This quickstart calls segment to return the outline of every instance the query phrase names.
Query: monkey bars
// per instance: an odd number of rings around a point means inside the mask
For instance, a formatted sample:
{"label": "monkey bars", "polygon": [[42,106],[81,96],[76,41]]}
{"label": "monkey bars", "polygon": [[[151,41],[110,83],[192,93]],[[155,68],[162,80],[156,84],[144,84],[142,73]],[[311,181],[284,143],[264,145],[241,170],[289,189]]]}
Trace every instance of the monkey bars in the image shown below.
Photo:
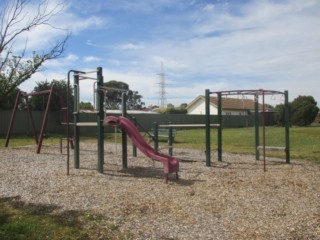
{"label": "monkey bars", "polygon": [[[218,110],[218,125],[219,123],[218,132],[218,160],[222,162],[222,96],[233,95],[253,95],[255,102],[255,144],[256,160],[260,159],[259,158],[259,150],[263,150],[264,170],[266,170],[265,152],[267,151],[284,150],[286,154],[286,163],[290,163],[290,152],[289,129],[290,125],[289,120],[289,112],[288,91],[280,92],[282,91],[266,90],[262,89],[254,90],[239,90],[223,91],[211,92],[206,88],[205,93],[206,126],[206,165],[209,166],[211,165],[210,154],[211,149],[210,136],[210,95],[213,94],[217,95],[218,102],[217,106]],[[275,95],[279,94],[284,96],[285,100],[284,107],[285,105],[285,147],[271,146],[266,146],[265,125],[265,95]],[[259,96],[262,96],[262,112],[263,142],[260,147],[259,140]]]}

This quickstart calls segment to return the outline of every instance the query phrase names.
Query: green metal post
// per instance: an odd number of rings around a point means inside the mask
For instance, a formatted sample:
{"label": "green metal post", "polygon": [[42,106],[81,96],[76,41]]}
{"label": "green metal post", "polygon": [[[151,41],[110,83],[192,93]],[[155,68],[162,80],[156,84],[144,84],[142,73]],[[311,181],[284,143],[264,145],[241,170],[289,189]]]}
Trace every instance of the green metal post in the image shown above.
{"label": "green metal post", "polygon": [[96,95],[97,93],[96,100],[96,104],[98,112],[97,117],[97,124],[98,144],[98,171],[103,174],[104,168],[103,170],[104,158],[104,128],[103,124],[104,114],[103,108],[104,100],[104,94],[101,88],[103,87],[103,81],[102,68],[98,66],[97,71],[97,88]]}
{"label": "green metal post", "polygon": [[126,108],[127,102],[127,96],[125,92],[123,92],[122,95],[122,103],[121,101],[122,107],[122,115],[123,117],[127,117],[127,112]]}
{"label": "green metal post", "polygon": [[[125,132],[123,130],[122,133],[122,164],[123,168],[127,168],[128,167],[127,162],[127,136]],[[126,109],[126,94],[124,91],[122,94],[122,116],[125,117],[127,116]]]}
{"label": "green metal post", "polygon": [[169,149],[168,151],[170,156],[173,156],[173,128],[171,127],[169,127],[169,137],[168,141]]}
{"label": "green metal post", "polygon": [[[137,148],[133,142],[132,144],[132,151],[133,157],[137,157]],[[137,121],[135,117],[132,118],[132,119],[135,126],[137,126]]]}
{"label": "green metal post", "polygon": [[286,149],[285,148],[286,154],[286,163],[290,163],[290,137],[289,133],[290,125],[290,115],[289,102],[288,97],[288,93],[287,89],[284,93],[285,97],[285,133]]}
{"label": "green metal post", "polygon": [[206,133],[206,166],[211,166],[211,141],[210,117],[210,94],[209,89],[206,89],[205,92],[205,115]]}
{"label": "green metal post", "polygon": [[217,93],[218,97],[218,125],[219,123],[218,132],[218,160],[221,161],[222,161],[222,97],[221,93]]}
{"label": "green metal post", "polygon": [[154,122],[154,148],[157,152],[159,148],[158,137],[158,123],[156,122]]}
{"label": "green metal post", "polygon": [[259,96],[257,93],[255,96],[255,150],[256,160],[259,160],[260,156],[258,148],[259,144]]}
{"label": "green metal post", "polygon": [[80,75],[76,74],[74,76],[74,106],[73,110],[74,118],[74,167],[77,169],[79,169],[80,165],[79,152],[79,144],[80,138],[79,133],[80,135],[79,126],[77,126],[77,124],[79,121],[79,108],[78,110],[79,104],[79,76]]}

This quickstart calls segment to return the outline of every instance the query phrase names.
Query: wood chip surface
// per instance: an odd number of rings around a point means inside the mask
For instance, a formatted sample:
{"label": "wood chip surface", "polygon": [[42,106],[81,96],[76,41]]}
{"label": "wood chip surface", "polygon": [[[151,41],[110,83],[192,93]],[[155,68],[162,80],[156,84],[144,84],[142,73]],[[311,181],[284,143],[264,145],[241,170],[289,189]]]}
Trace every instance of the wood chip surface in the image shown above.
{"label": "wood chip surface", "polygon": [[[80,169],[73,169],[73,150],[70,151],[70,175],[67,177],[66,154],[60,154],[59,145],[47,145],[42,148],[41,154],[35,154],[35,146],[0,148],[0,198],[18,196],[27,203],[51,204],[59,207],[59,211],[70,210],[87,210],[106,215],[120,227],[120,231],[129,233],[130,239],[320,239],[320,165],[300,160],[291,160],[291,164],[285,164],[284,159],[267,158],[267,171],[263,172],[263,162],[255,160],[253,156],[231,154],[223,153],[223,161],[218,163],[216,154],[213,154],[212,167],[206,167],[204,160],[180,161],[179,180],[175,180],[175,175],[170,176],[169,184],[164,183],[162,164],[148,159],[138,152],[138,158],[132,157],[131,148],[128,146],[128,168],[122,170],[121,145],[105,143],[105,161],[103,174],[97,173],[97,144],[86,142],[80,144]],[[204,156],[204,152],[188,149],[174,149],[174,154],[191,154],[200,158]]]}

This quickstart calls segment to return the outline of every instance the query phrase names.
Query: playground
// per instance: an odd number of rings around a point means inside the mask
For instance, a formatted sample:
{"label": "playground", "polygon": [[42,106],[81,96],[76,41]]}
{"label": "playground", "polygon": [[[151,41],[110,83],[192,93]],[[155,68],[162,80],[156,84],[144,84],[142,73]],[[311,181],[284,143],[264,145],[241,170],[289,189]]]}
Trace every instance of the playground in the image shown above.
{"label": "playground", "polygon": [[[56,215],[75,211],[93,214],[101,214],[109,220],[97,223],[97,235],[91,239],[104,239],[103,228],[113,232],[113,239],[320,239],[320,170],[319,164],[297,158],[297,149],[290,155],[289,123],[288,114],[288,91],[282,92],[259,89],[255,90],[215,92],[206,91],[205,124],[155,124],[151,138],[154,144],[149,143],[147,138],[126,112],[126,94],[122,92],[122,116],[105,116],[104,97],[106,92],[116,90],[103,87],[103,77],[101,67],[91,72],[85,72],[72,70],[68,71],[68,87],[74,89],[74,107],[67,102],[64,108],[66,114],[62,124],[66,126],[66,137],[49,144],[42,144],[47,115],[43,118],[40,136],[36,137],[37,152],[34,145],[21,146],[14,143],[8,145],[15,116],[13,112],[6,140],[6,148],[1,149],[0,164],[0,198],[15,200],[53,210],[47,214]],[[251,155],[241,154],[233,154],[223,148],[222,143],[229,139],[222,135],[222,96],[245,94],[255,97],[255,127],[249,130],[254,133],[250,140],[242,135],[232,135],[231,139],[237,142],[232,146],[231,152],[246,140],[250,142]],[[262,113],[265,112],[264,97],[273,94],[283,95],[285,100],[285,128],[280,135],[272,134],[263,122],[259,127],[259,97],[262,98]],[[80,82],[83,80],[93,81],[94,109],[86,114],[95,114],[96,122],[80,122]],[[202,128],[203,137],[191,136],[197,142],[204,140],[200,149],[189,147],[179,148],[180,129],[194,129]],[[209,105],[210,94],[216,94],[219,100],[218,109],[218,122],[212,122]],[[105,127],[112,128],[121,135],[121,141],[106,142]],[[91,126],[95,135],[91,141],[83,141],[80,128]],[[168,136],[164,144],[160,144],[159,138],[165,131]],[[299,141],[290,142],[295,150],[302,145],[300,137]],[[269,151],[280,152],[280,157],[267,155]],[[318,147],[314,147],[311,152],[317,156]],[[269,145],[271,136],[278,141]],[[27,99],[31,93],[20,95]],[[96,73],[96,77],[91,77],[86,74]],[[212,141],[213,131],[217,141]],[[110,230],[106,223],[114,225]]]}
{"label": "playground", "polygon": [[[41,154],[36,154],[34,145],[22,147],[14,146],[1,150],[0,163],[0,198],[14,197],[26,203],[54,206],[52,215],[67,211],[88,211],[105,215],[117,228],[113,231],[124,239],[294,239],[320,239],[320,210],[319,206],[320,180],[320,165],[309,162],[292,159],[290,164],[286,164],[283,159],[268,158],[266,172],[263,171],[263,161],[256,161],[253,155],[247,155],[224,153],[222,161],[212,161],[212,167],[206,167],[204,161],[180,161],[179,181],[172,177],[166,185],[163,180],[163,167],[161,162],[151,160],[138,151],[137,157],[132,157],[131,148],[128,148],[128,169],[122,169],[121,150],[112,143],[105,143],[104,149],[105,159],[103,175],[97,171],[97,157],[96,142],[85,141],[80,143],[81,164],[79,169],[70,168],[69,177],[66,173],[66,153],[60,154],[59,144],[43,145]],[[176,149],[175,153],[192,153],[192,149]],[[98,228],[103,229],[106,223],[100,222]],[[213,158],[217,159],[217,154],[213,154]]]}

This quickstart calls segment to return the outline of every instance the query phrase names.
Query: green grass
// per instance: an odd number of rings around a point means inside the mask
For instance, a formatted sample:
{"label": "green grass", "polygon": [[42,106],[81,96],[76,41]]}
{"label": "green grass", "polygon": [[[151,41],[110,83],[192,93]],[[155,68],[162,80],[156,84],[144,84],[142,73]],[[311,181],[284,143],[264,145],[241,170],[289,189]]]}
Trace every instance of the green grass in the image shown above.
{"label": "green grass", "polygon": [[[313,126],[309,127],[294,127],[290,128],[290,141],[291,159],[298,159],[311,160],[320,163],[320,126]],[[223,129],[223,152],[251,154],[255,154],[254,150],[255,142],[254,128],[235,128],[231,129]],[[180,130],[179,128],[176,132],[174,147],[179,147],[197,149],[205,149],[205,129],[196,129]],[[285,136],[283,127],[266,127],[266,146],[285,146]],[[35,144],[35,140],[32,138],[20,136],[21,137],[13,137],[10,141],[10,146],[14,146],[31,145]],[[211,144],[213,149],[217,147],[217,129],[211,129]],[[43,141],[44,144],[57,143],[59,142],[59,136],[54,135]],[[267,156],[275,156],[284,158],[285,156],[284,152],[267,152]],[[109,133],[104,135],[107,142],[115,142],[114,133]],[[94,137],[83,136],[80,141],[97,141]],[[117,133],[117,142],[121,144],[121,133]],[[2,138],[0,140],[0,148],[4,146],[6,140]],[[260,128],[260,145],[262,145],[262,128]],[[165,146],[166,142],[165,141],[160,144]]]}
{"label": "green grass", "polygon": [[[9,146],[18,146],[35,145],[36,143],[35,138],[33,137],[28,136],[24,135],[13,135],[15,136],[11,136],[9,142]],[[58,143],[60,140],[61,135],[56,135],[56,134],[54,135],[49,136],[51,137],[45,138],[43,140],[43,144],[47,144]],[[2,137],[1,139],[0,137],[0,148],[5,146],[6,139],[4,138],[6,137]]]}
{"label": "green grass", "polygon": [[105,216],[88,212],[74,211],[59,211],[56,214],[57,207],[52,205],[44,205],[26,204],[14,198],[0,198],[0,239],[7,240],[25,240],[29,239],[36,240],[48,239],[53,240],[60,240],[103,239],[129,239],[129,234],[122,233],[119,231],[120,223],[115,222]]}
{"label": "green grass", "polygon": [[[320,163],[320,127],[292,127],[290,130],[290,143],[291,159],[298,159],[311,160]],[[222,138],[223,142],[222,144],[223,152],[251,154],[255,154],[255,132],[254,128],[238,128],[234,129],[223,129]],[[182,147],[198,149],[205,149],[205,133],[204,129],[193,129],[191,130],[179,130],[176,135],[176,142],[174,143],[174,147]],[[266,146],[278,146],[285,147],[285,130],[281,127],[266,127],[265,131],[266,135]],[[211,144],[212,148],[217,148],[217,129],[211,129]],[[273,152],[267,152],[267,156],[276,156],[285,158],[285,152]],[[262,127],[260,130],[260,145],[262,145]]]}
{"label": "green grass", "polygon": [[[290,127],[290,153],[292,159],[301,159],[314,161],[320,163],[320,126],[314,127]],[[250,154],[255,155],[255,129],[253,128],[237,128],[223,129],[222,137],[223,141],[222,146],[223,152]],[[205,149],[205,129],[187,129],[185,130],[177,129],[174,146],[176,148]],[[282,127],[266,127],[265,131],[266,135],[266,146],[272,146],[285,147],[285,129]],[[217,149],[217,129],[211,129],[211,145],[212,149]],[[270,156],[285,158],[285,154],[284,151],[267,151],[265,155]],[[114,134],[109,132],[106,136],[107,141],[114,142]],[[262,128],[260,128],[259,133],[260,137],[259,140],[261,146],[263,142],[262,135]],[[121,144],[121,134],[117,133],[117,142]],[[167,142],[165,141],[161,141],[161,147],[167,147]]]}

